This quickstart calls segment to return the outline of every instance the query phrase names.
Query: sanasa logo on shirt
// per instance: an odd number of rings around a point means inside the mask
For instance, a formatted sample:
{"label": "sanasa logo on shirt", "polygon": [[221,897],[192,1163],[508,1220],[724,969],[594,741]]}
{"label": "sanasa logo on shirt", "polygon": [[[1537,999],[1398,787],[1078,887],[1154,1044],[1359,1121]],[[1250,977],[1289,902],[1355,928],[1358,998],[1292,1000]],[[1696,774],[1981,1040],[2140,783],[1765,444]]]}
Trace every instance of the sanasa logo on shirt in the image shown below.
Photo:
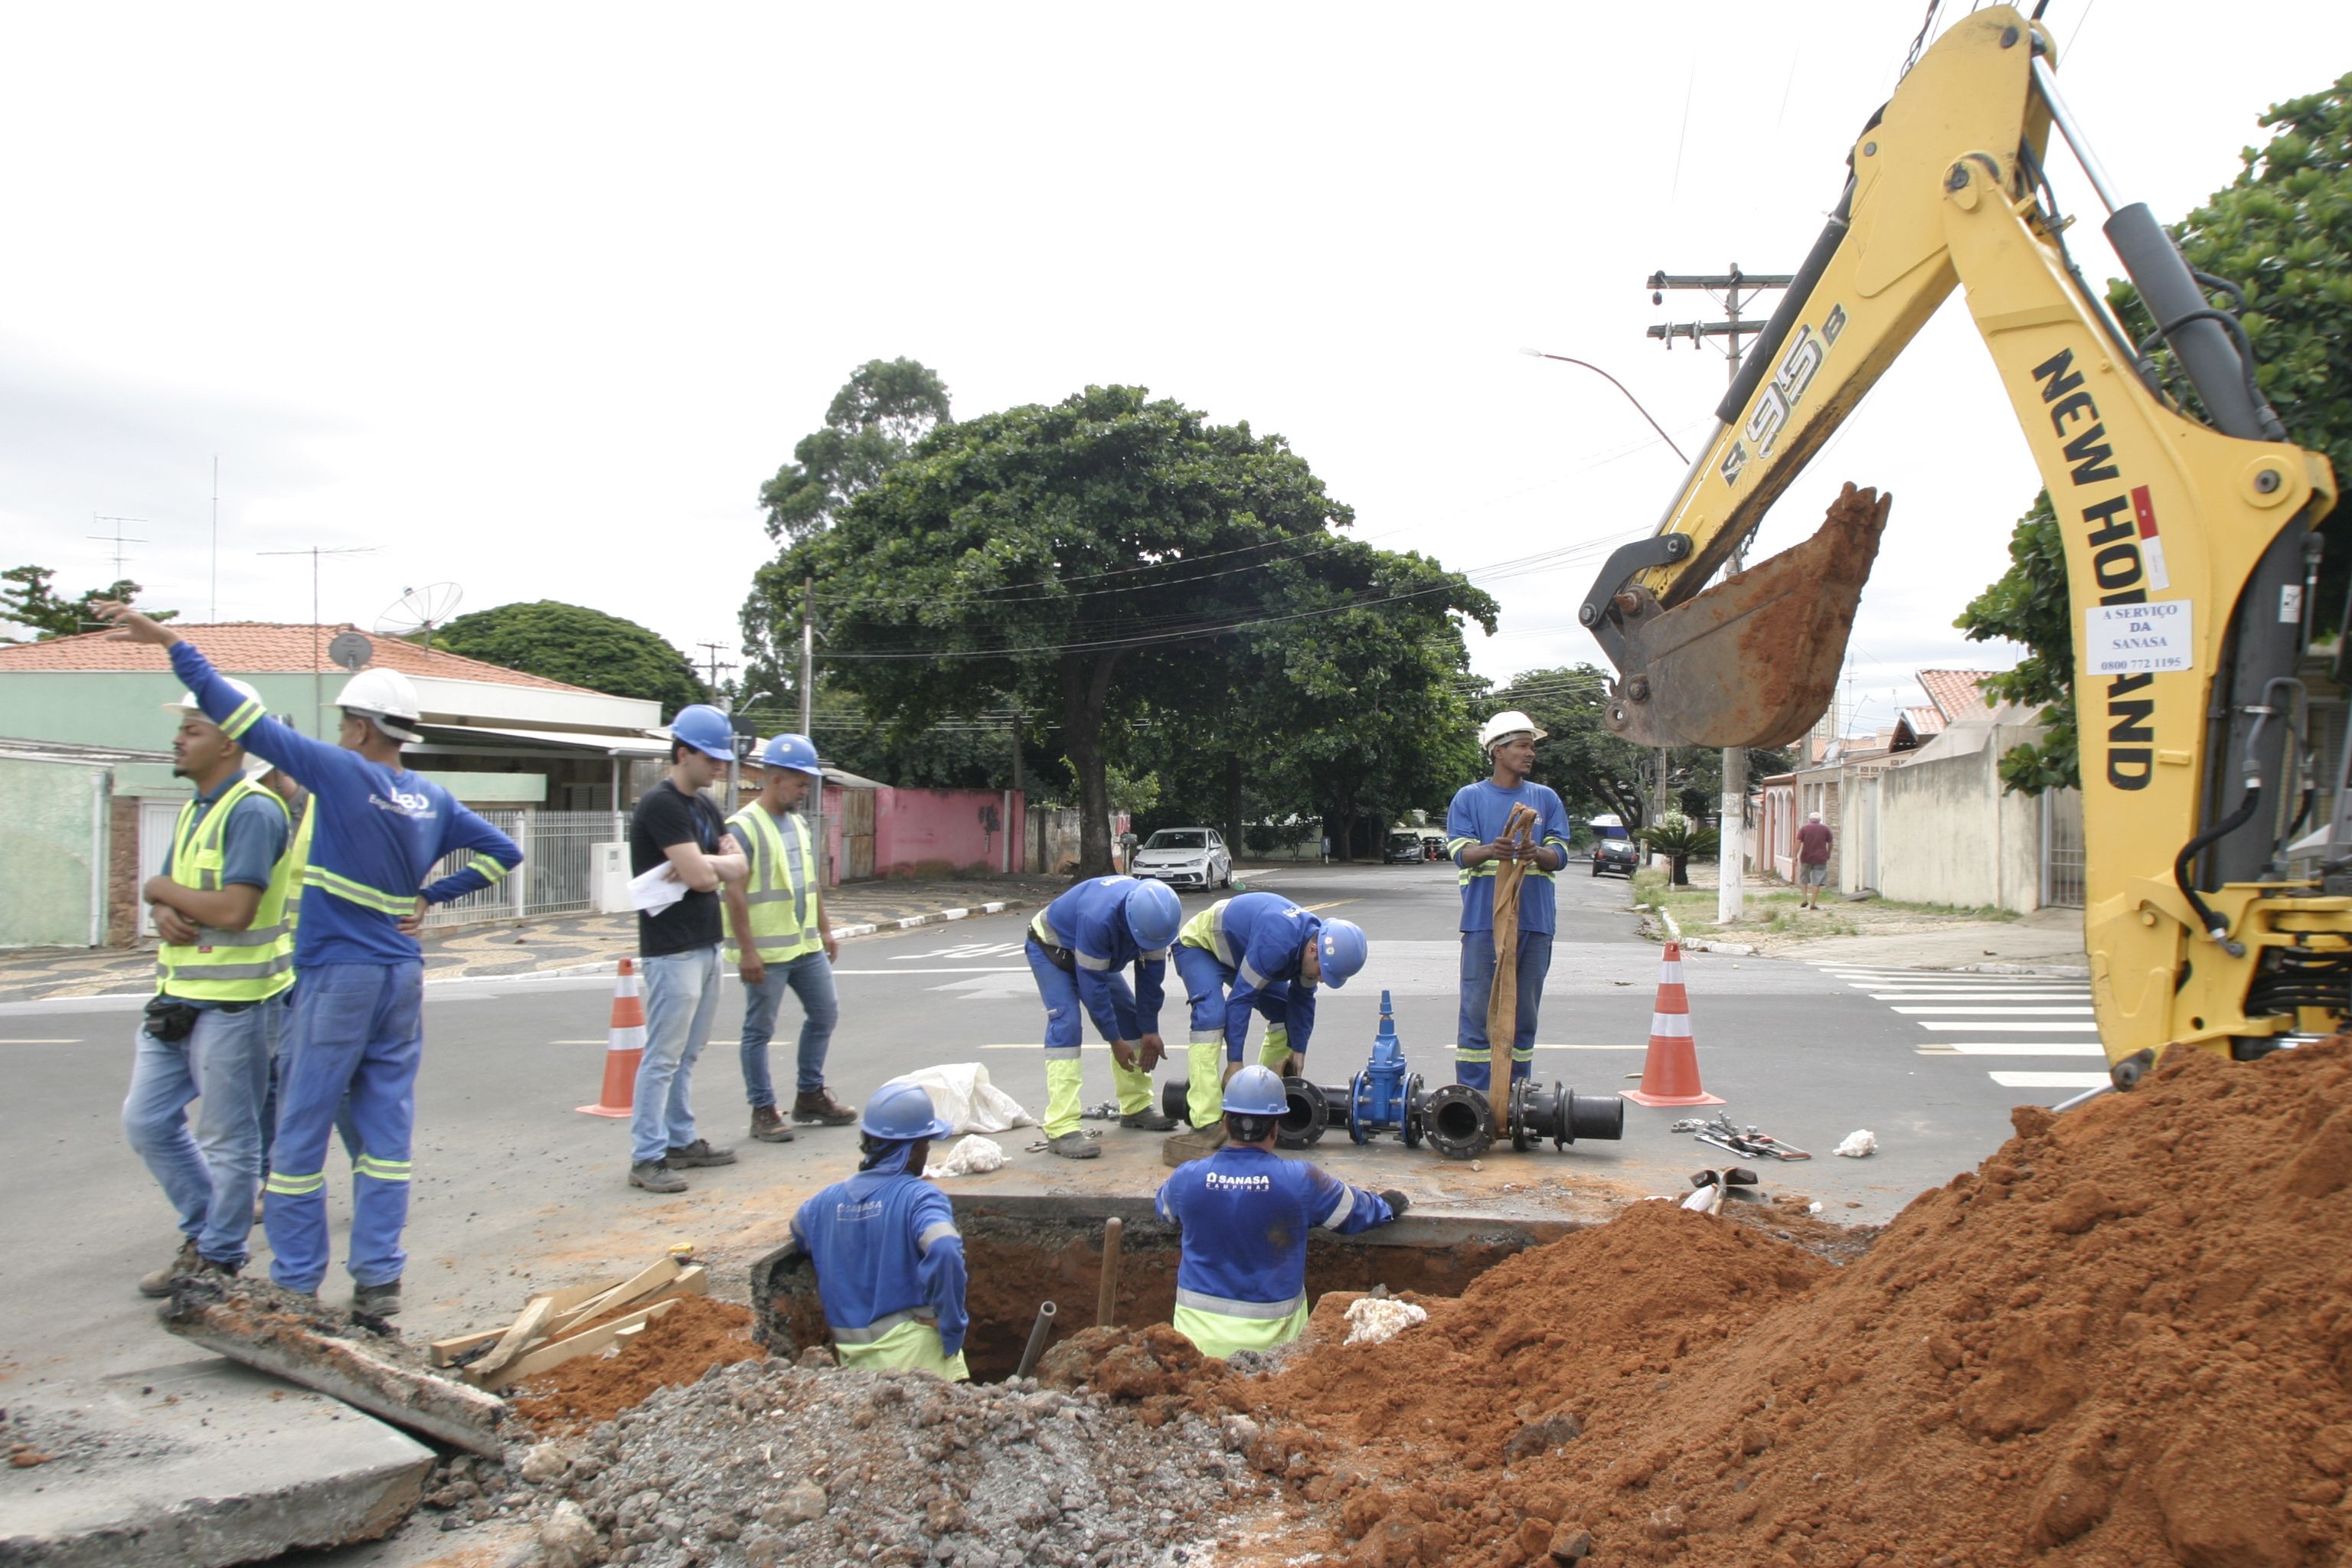
{"label": "sanasa logo on shirt", "polygon": [[1212,1189],[1220,1188],[1271,1192],[1271,1178],[1264,1174],[1238,1176],[1227,1175],[1214,1172],[1206,1173],[1206,1185]]}

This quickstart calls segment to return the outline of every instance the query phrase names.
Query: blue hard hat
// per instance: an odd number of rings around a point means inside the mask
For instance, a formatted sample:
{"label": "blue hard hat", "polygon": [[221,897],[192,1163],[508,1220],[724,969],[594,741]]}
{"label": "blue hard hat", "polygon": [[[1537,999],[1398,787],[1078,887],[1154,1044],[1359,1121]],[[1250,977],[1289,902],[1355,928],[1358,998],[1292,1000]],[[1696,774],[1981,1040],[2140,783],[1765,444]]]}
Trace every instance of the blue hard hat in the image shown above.
{"label": "blue hard hat", "polygon": [[1289,1110],[1287,1095],[1281,1079],[1270,1068],[1259,1064],[1242,1068],[1226,1082],[1222,1108],[1227,1113],[1265,1117],[1282,1117]]}
{"label": "blue hard hat", "polygon": [[1180,900],[1173,890],[1157,880],[1139,879],[1129,890],[1124,902],[1129,927],[1139,947],[1147,951],[1165,948],[1172,942],[1181,927],[1183,917]]}
{"label": "blue hard hat", "polygon": [[803,734],[788,733],[779,735],[769,741],[761,753],[760,760],[765,767],[788,769],[815,777],[822,777],[817,752],[810,739]]}
{"label": "blue hard hat", "polygon": [[905,1080],[892,1080],[875,1092],[866,1102],[859,1124],[862,1131],[875,1138],[896,1142],[941,1137],[953,1131],[952,1125],[937,1115],[929,1093],[920,1084]]}
{"label": "blue hard hat", "polygon": [[1364,966],[1368,954],[1368,941],[1360,927],[1346,920],[1334,919],[1322,921],[1318,940],[1322,982],[1337,989]]}
{"label": "blue hard hat", "polygon": [[720,761],[731,761],[734,755],[732,725],[727,715],[716,708],[706,704],[694,704],[682,709],[671,721],[670,730],[673,741],[684,743]]}

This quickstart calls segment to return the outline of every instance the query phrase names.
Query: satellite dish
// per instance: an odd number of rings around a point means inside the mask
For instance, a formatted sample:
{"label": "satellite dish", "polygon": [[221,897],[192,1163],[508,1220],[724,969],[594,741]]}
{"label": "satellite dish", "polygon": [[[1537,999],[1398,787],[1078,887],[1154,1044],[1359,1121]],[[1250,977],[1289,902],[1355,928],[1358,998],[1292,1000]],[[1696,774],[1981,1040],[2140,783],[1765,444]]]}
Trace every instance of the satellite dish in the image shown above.
{"label": "satellite dish", "polygon": [[341,633],[329,644],[328,653],[331,659],[340,667],[355,673],[371,662],[373,655],[373,645],[367,637],[355,631]]}
{"label": "satellite dish", "polygon": [[380,634],[408,637],[422,632],[424,647],[431,648],[433,632],[451,618],[462,598],[462,589],[454,582],[443,582],[404,590],[402,598],[379,616],[376,627]]}

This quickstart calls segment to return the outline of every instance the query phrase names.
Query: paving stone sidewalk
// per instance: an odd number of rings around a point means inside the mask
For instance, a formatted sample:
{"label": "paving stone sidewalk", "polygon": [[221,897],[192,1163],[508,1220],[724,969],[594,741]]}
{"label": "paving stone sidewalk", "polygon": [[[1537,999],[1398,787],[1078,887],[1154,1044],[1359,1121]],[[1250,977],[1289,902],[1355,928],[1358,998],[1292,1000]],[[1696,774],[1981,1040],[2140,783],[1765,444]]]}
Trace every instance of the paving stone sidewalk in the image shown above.
{"label": "paving stone sidewalk", "polygon": [[[578,914],[427,931],[423,939],[427,981],[592,971],[635,952],[635,922],[632,914]],[[861,883],[828,890],[826,907],[836,938],[846,939],[1039,905],[1068,887],[1066,879],[1048,876]],[[152,986],[152,943],[128,949],[17,949],[0,953],[0,1003],[149,992]]]}

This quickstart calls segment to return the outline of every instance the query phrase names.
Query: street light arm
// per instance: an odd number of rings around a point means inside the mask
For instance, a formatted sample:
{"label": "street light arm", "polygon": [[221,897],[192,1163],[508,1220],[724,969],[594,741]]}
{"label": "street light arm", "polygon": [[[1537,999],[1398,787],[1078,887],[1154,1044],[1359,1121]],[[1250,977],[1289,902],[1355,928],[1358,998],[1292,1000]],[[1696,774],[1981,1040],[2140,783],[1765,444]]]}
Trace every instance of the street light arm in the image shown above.
{"label": "street light arm", "polygon": [[1688,458],[1633,394],[1616,378],[1600,367],[1583,360],[1551,353],[1534,348],[1524,348],[1519,352],[1529,356],[1578,365],[1601,375],[1627,399],[1680,460],[1688,463]]}

